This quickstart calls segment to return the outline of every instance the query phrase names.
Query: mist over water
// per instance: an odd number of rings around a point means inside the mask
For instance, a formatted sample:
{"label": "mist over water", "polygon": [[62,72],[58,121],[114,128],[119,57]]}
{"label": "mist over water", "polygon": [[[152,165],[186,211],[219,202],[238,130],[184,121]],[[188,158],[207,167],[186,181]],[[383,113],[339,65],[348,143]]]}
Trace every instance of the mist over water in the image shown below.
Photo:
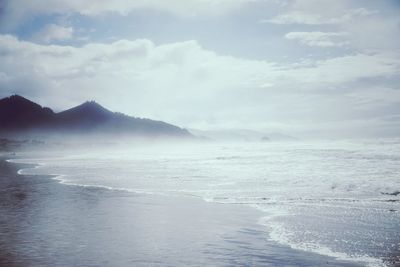
{"label": "mist over water", "polygon": [[393,141],[345,141],[317,142],[243,143],[159,144],[112,146],[53,151],[21,153],[18,162],[39,164],[36,168],[24,169],[20,174],[54,174],[62,183],[74,185],[95,186],[146,194],[181,195],[198,197],[211,202],[246,205],[263,211],[264,216],[260,217],[258,223],[264,225],[271,240],[290,247],[336,257],[341,259],[365,262],[372,266],[379,266],[399,259],[400,237],[400,178],[400,142]]}

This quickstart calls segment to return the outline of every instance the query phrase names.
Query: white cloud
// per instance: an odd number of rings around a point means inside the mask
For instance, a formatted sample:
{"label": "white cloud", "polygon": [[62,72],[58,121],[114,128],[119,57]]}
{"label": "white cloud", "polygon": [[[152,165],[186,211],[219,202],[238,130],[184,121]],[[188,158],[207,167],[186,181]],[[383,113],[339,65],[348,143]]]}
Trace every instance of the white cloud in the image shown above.
{"label": "white cloud", "polygon": [[125,15],[135,10],[153,10],[167,12],[182,17],[211,16],[223,15],[240,9],[243,5],[254,2],[262,2],[268,0],[137,0],[133,1],[129,0],[94,0],[90,1],[72,0],[61,0],[57,1],[51,0],[32,0],[28,1],[22,0],[13,0],[7,2],[6,9],[9,16],[17,20],[22,20],[28,15],[49,14],[60,14],[77,13],[88,16],[96,16],[108,13],[115,13]]}
{"label": "white cloud", "polygon": [[[385,53],[375,54],[370,55],[361,53],[323,60],[319,60],[310,62],[306,62],[303,66],[296,64],[292,70],[289,70],[288,78],[293,79],[300,83],[313,84],[320,88],[324,88],[326,84],[338,85],[356,81],[363,78],[384,77],[394,76],[400,74],[400,56],[398,52],[394,53],[389,52]],[[350,92],[357,88],[348,88],[347,91]]]}
{"label": "white cloud", "polygon": [[[282,24],[289,25],[298,24],[307,30],[297,33],[290,33],[286,34],[286,39],[296,39],[302,44],[312,46],[323,46],[327,47],[344,46],[348,47],[360,52],[365,52],[369,50],[381,51],[386,50],[398,49],[400,42],[399,36],[400,34],[400,18],[396,12],[393,12],[393,6],[389,3],[384,1],[369,7],[358,6],[356,2],[341,0],[332,1],[330,0],[310,0],[306,1],[298,0],[288,1],[288,5],[281,9],[280,14],[261,20],[264,23]],[[322,33],[329,29],[330,33]],[[341,33],[340,36],[332,33]],[[341,34],[346,31],[347,35]]]}
{"label": "white cloud", "polygon": [[368,10],[364,8],[351,9],[349,10],[344,9],[340,12],[332,12],[328,7],[326,10],[322,9],[314,13],[307,9],[303,10],[296,10],[288,11],[287,13],[281,14],[269,19],[264,19],[259,22],[265,23],[282,24],[302,24],[309,25],[340,24],[348,22],[354,20],[358,18],[366,17],[377,14],[379,12],[375,11]]}
{"label": "white cloud", "polygon": [[[360,99],[370,99],[373,91],[379,93],[379,88],[369,90],[364,98],[363,85],[357,85],[358,80],[365,78],[398,76],[400,65],[399,55],[391,53],[373,54],[356,54],[325,60],[301,62],[296,64],[280,64],[259,60],[248,60],[227,56],[223,56],[203,48],[195,41],[178,42],[156,46],[152,41],[144,39],[132,41],[120,40],[109,44],[93,43],[78,47],[55,45],[42,45],[19,40],[9,35],[0,35],[0,74],[7,79],[0,79],[0,94],[4,96],[11,93],[20,93],[33,98],[37,97],[42,104],[65,108],[93,98],[113,110],[120,111],[133,115],[164,120],[188,127],[217,124],[221,127],[238,125],[242,127],[286,122],[287,123],[307,121],[314,118],[315,124],[319,121],[346,119],[352,113],[353,103],[359,103]],[[346,95],[332,93],[332,88],[348,87]],[[382,105],[392,103],[381,98],[371,101],[381,101]],[[330,113],[338,106],[342,107],[340,112]],[[357,95],[357,99],[348,94],[353,93]]]}
{"label": "white cloud", "polygon": [[261,22],[277,24],[294,24],[317,25],[332,24],[330,25],[346,23],[360,18],[373,16],[379,13],[377,10],[371,10],[364,7],[355,6],[354,7],[350,1],[342,0],[306,0],[308,1],[300,0],[289,1],[282,13],[271,18],[262,20]]}
{"label": "white cloud", "polygon": [[344,46],[349,43],[343,40],[348,34],[344,32],[290,32],[285,35],[286,39],[292,40],[296,40],[305,45],[311,46],[326,47]]}
{"label": "white cloud", "polygon": [[339,22],[339,19],[335,18],[327,18],[322,15],[318,14],[310,14],[298,11],[292,11],[287,13],[276,16],[270,19],[264,19],[259,21],[262,23],[285,24],[300,24],[313,25],[330,24],[334,24]]}
{"label": "white cloud", "polygon": [[59,25],[53,24],[48,24],[41,30],[34,35],[33,38],[36,41],[47,43],[49,43],[52,41],[59,41],[71,39],[73,37],[74,31],[72,27],[64,27]]}

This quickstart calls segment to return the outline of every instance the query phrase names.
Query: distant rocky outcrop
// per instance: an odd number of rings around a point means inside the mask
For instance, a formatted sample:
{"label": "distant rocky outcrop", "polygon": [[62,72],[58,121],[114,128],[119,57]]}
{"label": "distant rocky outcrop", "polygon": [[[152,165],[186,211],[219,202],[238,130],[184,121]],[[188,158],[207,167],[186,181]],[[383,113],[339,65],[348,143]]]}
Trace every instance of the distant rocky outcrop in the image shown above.
{"label": "distant rocky outcrop", "polygon": [[272,141],[271,140],[269,137],[265,136],[264,135],[261,139],[261,141],[266,142]]}
{"label": "distant rocky outcrop", "polygon": [[23,97],[14,95],[0,100],[0,133],[4,136],[26,135],[30,133],[61,134],[118,134],[128,136],[155,137],[165,136],[168,137],[193,137],[187,130],[181,128],[164,122],[127,116],[121,113],[111,112],[94,101],[86,102],[80,105],[62,112],[56,113],[49,108],[41,106]]}
{"label": "distant rocky outcrop", "polygon": [[257,131],[245,129],[233,129],[211,130],[207,130],[189,129],[190,132],[197,137],[200,137],[204,139],[212,140],[217,141],[238,142],[261,142],[259,141],[265,142],[286,141],[293,141],[297,140],[296,138],[291,136],[279,133],[268,133]]}

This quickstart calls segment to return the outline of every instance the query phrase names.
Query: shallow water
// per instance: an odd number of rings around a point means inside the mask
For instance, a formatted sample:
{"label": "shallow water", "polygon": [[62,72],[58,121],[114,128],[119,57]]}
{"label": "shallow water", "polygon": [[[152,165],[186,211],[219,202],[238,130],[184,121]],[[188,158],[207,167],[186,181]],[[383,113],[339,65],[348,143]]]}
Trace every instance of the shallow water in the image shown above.
{"label": "shallow water", "polygon": [[185,195],[193,195],[211,202],[241,204],[261,210],[264,215],[260,217],[258,223],[265,228],[267,238],[281,245],[301,250],[314,252],[356,262],[362,262],[371,266],[378,266],[399,261],[400,235],[400,143],[396,142],[351,142],[298,143],[274,143],[167,145],[137,146],[87,150],[21,154],[22,159],[16,161],[40,164],[37,168],[23,169],[22,174],[57,174],[61,183],[104,187],[110,189],[119,189],[133,192],[176,196]]}
{"label": "shallow water", "polygon": [[256,222],[263,212],[242,205],[222,204],[206,202],[199,198],[176,196],[163,196],[151,194],[139,194],[118,190],[110,190],[99,187],[77,186],[69,186],[62,184],[48,176],[16,175],[17,168],[25,168],[33,166],[22,166],[0,161],[0,266],[173,266],[302,266],[306,267],[333,266],[358,267],[362,265],[341,261],[325,256],[293,249],[269,240],[265,226]]}

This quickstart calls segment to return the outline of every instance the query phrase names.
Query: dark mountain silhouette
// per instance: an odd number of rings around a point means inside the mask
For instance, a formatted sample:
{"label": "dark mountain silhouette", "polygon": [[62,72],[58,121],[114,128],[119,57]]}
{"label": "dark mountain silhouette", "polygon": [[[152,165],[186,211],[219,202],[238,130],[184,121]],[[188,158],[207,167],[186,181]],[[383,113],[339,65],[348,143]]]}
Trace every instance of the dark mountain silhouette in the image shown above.
{"label": "dark mountain silhouette", "polygon": [[159,136],[182,137],[191,137],[192,135],[186,130],[164,122],[132,117],[119,113],[112,112],[93,101],[87,102],[75,107],[59,113],[55,113],[49,108],[41,106],[29,100],[17,95],[14,95],[0,100],[0,133],[4,135],[13,135],[35,133],[62,134],[118,134],[130,136],[134,136],[155,137]]}
{"label": "dark mountain silhouette", "polygon": [[56,115],[57,119],[57,127],[63,127],[67,125],[71,128],[79,130],[79,129],[92,130],[119,117],[117,114],[110,111],[93,101],[89,101],[75,107],[59,113]]}
{"label": "dark mountain silhouette", "polygon": [[26,130],[35,127],[45,127],[46,125],[54,120],[55,116],[54,112],[51,109],[43,107],[33,102],[22,97],[17,95],[14,95],[0,100],[0,131],[13,131]]}

